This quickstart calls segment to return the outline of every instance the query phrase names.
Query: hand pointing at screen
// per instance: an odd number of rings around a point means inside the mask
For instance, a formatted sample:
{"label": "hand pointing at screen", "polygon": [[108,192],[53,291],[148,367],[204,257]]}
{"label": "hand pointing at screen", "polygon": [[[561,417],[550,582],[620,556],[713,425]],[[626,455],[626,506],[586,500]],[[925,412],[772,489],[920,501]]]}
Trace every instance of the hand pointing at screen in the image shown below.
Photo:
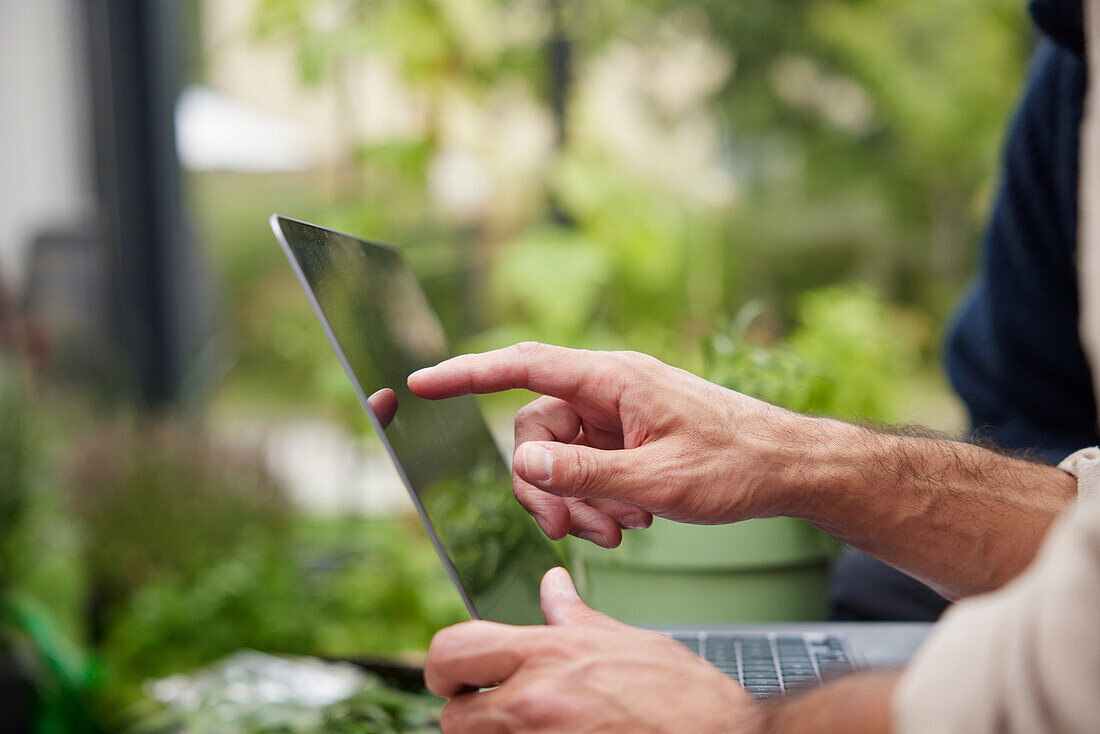
{"label": "hand pointing at screen", "polygon": [[771,472],[783,462],[775,443],[759,432],[765,430],[794,431],[792,424],[804,418],[716,385],[637,353],[598,353],[527,343],[492,352],[458,357],[411,375],[407,385],[419,397],[435,399],[524,388],[544,395],[521,410],[515,421],[514,492],[550,538],[559,539],[571,533],[610,548],[621,542],[621,530],[649,526],[653,514],[684,522],[714,524],[767,515],[775,499],[763,487],[775,483]]}
{"label": "hand pointing at screen", "polygon": [[570,533],[609,548],[620,544],[623,529],[647,527],[654,515],[686,523],[715,524],[782,515],[804,519],[914,575],[951,598],[997,588],[1025,568],[1053,520],[1076,494],[1076,481],[1060,470],[1001,455],[972,444],[880,432],[834,420],[796,414],[719,386],[642,354],[593,352],[527,343],[488,353],[461,356],[410,375],[407,385],[414,394],[430,400],[523,387],[543,395],[517,414],[513,483],[516,497],[553,540]]}

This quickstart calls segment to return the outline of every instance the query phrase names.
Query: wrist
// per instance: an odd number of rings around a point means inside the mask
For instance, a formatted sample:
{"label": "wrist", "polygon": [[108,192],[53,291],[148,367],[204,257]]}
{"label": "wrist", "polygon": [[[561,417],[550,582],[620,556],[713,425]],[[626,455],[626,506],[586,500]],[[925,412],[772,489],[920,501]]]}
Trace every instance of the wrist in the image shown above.
{"label": "wrist", "polygon": [[[774,514],[799,518],[821,526],[834,526],[839,515],[849,525],[858,518],[852,514],[869,505],[864,498],[869,489],[882,486],[886,481],[896,485],[898,479],[896,470],[891,472],[890,465],[899,448],[891,444],[899,439],[837,420],[790,413],[780,429],[787,438],[779,441],[787,447],[779,463],[780,506]],[[791,435],[797,437],[797,442],[790,442]]]}
{"label": "wrist", "polygon": [[853,675],[797,697],[767,703],[762,706],[762,715],[758,717],[750,731],[754,734],[884,734],[892,731],[892,696],[902,673],[893,671],[885,671]]}

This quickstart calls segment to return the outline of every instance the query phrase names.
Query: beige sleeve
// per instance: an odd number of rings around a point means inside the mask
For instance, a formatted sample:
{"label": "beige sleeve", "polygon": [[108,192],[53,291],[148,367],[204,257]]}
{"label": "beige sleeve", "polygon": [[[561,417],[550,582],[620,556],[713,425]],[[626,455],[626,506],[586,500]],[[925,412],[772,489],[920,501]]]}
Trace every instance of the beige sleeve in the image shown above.
{"label": "beige sleeve", "polygon": [[1091,369],[1095,395],[1100,400],[1100,86],[1095,81],[1100,78],[1100,0],[1084,0],[1083,7],[1086,35],[1088,40],[1086,44],[1089,84],[1081,130],[1080,182],[1077,261],[1080,299],[1080,334]]}
{"label": "beige sleeve", "polygon": [[1001,590],[955,604],[935,628],[902,677],[893,699],[895,731],[899,734],[966,733],[1100,732],[1100,473],[1100,451],[1089,459],[1079,456],[1075,465],[1063,467],[1078,475],[1082,498],[1052,528],[1035,562],[1022,575]]}
{"label": "beige sleeve", "polygon": [[[904,674],[893,696],[894,728],[898,734],[967,733],[1100,732],[1100,449],[1087,449],[1070,457],[1061,467],[1078,478],[1079,498],[1050,531],[1037,559],[1020,577],[999,591],[956,604],[937,625]],[[1091,83],[1082,128],[1082,147],[1078,265],[1081,299],[1081,338],[1090,362],[1096,395],[1100,398],[1100,85]],[[1100,0],[1084,0],[1090,78],[1100,80]]]}

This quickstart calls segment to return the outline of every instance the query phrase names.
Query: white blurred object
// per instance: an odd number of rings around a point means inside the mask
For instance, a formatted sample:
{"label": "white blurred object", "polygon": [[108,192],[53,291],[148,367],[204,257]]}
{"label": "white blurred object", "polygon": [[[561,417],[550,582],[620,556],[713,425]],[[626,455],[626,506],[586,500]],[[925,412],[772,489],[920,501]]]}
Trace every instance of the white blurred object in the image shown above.
{"label": "white blurred object", "polygon": [[432,162],[428,173],[430,190],[440,209],[455,220],[466,223],[475,223],[483,216],[492,197],[494,188],[492,177],[483,159],[472,154],[461,152],[446,152],[437,156]]}
{"label": "white blurred object", "polygon": [[333,663],[310,658],[277,657],[250,650],[243,650],[197,673],[175,676],[151,682],[148,687],[152,697],[166,704],[185,710],[220,704],[290,704],[313,708],[320,708],[349,698],[367,683],[367,678],[361,670],[351,663]]}
{"label": "white blurred object", "polygon": [[345,516],[384,517],[410,513],[413,507],[405,487],[380,444],[374,443],[368,452],[364,439],[351,434],[337,424],[322,420],[304,420],[269,428],[264,443],[265,460],[271,472],[286,488],[294,504],[324,516]]}
{"label": "white blurred object", "polygon": [[711,206],[722,207],[734,204],[740,192],[733,172],[724,169],[722,129],[708,103],[735,70],[735,60],[693,29],[672,29],[658,34],[647,42],[621,40],[611,43],[602,54],[591,61],[581,79],[571,130],[577,142],[608,152],[616,162],[655,184]]}
{"label": "white blurred object", "polygon": [[873,132],[876,126],[876,113],[872,99],[865,89],[852,79],[843,76],[828,74],[819,69],[813,61],[804,57],[783,57],[775,63],[771,71],[772,83],[777,95],[791,107],[806,112],[816,112],[837,130],[855,136],[865,135]]}
{"label": "white blurred object", "polygon": [[209,87],[192,84],[179,95],[175,110],[177,153],[183,168],[190,170],[220,170],[250,172],[288,172],[311,170],[320,164],[319,148],[312,141],[306,128],[253,108]]}

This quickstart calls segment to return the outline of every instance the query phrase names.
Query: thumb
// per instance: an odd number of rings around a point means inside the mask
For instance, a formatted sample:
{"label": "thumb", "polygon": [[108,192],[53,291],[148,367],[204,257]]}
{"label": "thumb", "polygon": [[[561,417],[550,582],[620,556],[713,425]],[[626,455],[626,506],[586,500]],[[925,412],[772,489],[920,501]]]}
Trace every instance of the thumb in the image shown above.
{"label": "thumb", "polygon": [[548,571],[543,578],[540,591],[542,610],[548,625],[592,625],[603,626],[616,623],[612,619],[588,607],[580,597],[568,571],[560,566]]}
{"label": "thumb", "polygon": [[513,464],[518,476],[533,486],[561,496],[584,498],[614,499],[644,505],[643,497],[647,484],[632,481],[639,458],[637,450],[601,450],[581,445],[550,442],[525,442],[517,449]]}

